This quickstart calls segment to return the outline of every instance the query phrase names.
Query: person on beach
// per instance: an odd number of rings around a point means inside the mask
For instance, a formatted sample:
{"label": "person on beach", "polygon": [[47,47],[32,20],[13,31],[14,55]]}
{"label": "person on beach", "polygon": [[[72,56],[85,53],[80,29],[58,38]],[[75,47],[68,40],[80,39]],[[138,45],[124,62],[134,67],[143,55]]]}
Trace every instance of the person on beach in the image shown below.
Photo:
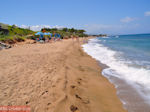
{"label": "person on beach", "polygon": [[61,39],[61,35],[59,34],[57,34],[57,37],[56,37],[59,42]]}
{"label": "person on beach", "polygon": [[74,35],[71,35],[72,40],[74,41]]}
{"label": "person on beach", "polygon": [[77,43],[78,42],[79,44],[79,37],[78,36],[74,36],[74,37]]}
{"label": "person on beach", "polygon": [[83,39],[83,43],[87,43],[88,41],[86,37],[81,38]]}
{"label": "person on beach", "polygon": [[56,33],[54,31],[52,38],[52,39],[55,43],[56,40],[55,35]]}
{"label": "person on beach", "polygon": [[79,37],[75,35],[71,35],[72,40],[74,41],[75,40],[77,42],[79,42]]}
{"label": "person on beach", "polygon": [[51,33],[48,37],[48,42],[51,42],[52,36],[52,35]]}
{"label": "person on beach", "polygon": [[60,41],[61,39],[61,35],[57,33],[54,34],[55,40],[56,42],[57,40]]}
{"label": "person on beach", "polygon": [[76,40],[79,44],[79,38],[80,37],[76,36]]}
{"label": "person on beach", "polygon": [[39,38],[39,40],[44,41],[45,41],[44,35],[40,35]]}

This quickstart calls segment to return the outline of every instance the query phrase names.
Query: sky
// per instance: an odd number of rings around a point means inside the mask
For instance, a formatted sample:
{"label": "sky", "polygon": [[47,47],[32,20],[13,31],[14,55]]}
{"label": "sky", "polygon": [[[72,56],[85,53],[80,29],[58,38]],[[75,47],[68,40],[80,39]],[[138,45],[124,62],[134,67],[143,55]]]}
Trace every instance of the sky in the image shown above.
{"label": "sky", "polygon": [[146,33],[150,33],[150,0],[0,0],[0,5],[1,9],[0,14],[0,22],[3,23],[10,24],[10,25],[14,24],[20,27],[27,28],[29,27],[33,30],[39,30],[44,27],[53,28],[53,27],[60,28],[67,27],[71,28],[73,27],[79,29],[85,29],[88,34],[98,34],[102,33],[111,34],[125,34]]}

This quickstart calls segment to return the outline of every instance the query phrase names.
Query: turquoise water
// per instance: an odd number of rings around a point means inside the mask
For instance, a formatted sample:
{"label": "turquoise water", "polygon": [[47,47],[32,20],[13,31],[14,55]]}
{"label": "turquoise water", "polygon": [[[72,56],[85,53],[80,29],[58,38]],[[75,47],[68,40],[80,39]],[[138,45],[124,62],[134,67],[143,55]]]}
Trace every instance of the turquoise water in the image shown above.
{"label": "turquoise water", "polygon": [[114,50],[115,51],[120,52],[120,55],[116,56],[116,58],[118,58],[126,60],[128,63],[128,65],[139,67],[144,67],[142,68],[150,69],[150,34],[138,34],[136,35],[125,35],[115,36],[111,36],[107,38],[98,38],[100,41],[101,39],[100,44],[102,44],[110,49]]}

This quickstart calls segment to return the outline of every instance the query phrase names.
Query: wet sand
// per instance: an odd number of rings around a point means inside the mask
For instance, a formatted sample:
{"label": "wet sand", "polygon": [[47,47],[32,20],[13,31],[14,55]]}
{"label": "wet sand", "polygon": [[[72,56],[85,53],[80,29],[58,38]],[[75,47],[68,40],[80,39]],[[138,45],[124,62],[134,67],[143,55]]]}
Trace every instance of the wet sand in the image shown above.
{"label": "wet sand", "polygon": [[79,43],[70,39],[62,41],[53,43],[39,44],[27,44],[19,45],[10,49],[0,51],[0,105],[29,105],[31,108],[31,112],[127,112],[123,109],[123,105],[117,96],[115,87],[104,77],[101,74],[101,69],[98,63],[93,59],[85,53],[83,52],[81,47]]}
{"label": "wet sand", "polygon": [[116,85],[117,93],[118,97],[121,99],[126,110],[128,110],[128,112],[150,112],[150,104],[148,104],[148,102],[138,93],[137,88],[136,89],[133,85],[127,84],[129,83],[124,80],[116,77],[110,76],[109,75],[109,79],[112,83]]}

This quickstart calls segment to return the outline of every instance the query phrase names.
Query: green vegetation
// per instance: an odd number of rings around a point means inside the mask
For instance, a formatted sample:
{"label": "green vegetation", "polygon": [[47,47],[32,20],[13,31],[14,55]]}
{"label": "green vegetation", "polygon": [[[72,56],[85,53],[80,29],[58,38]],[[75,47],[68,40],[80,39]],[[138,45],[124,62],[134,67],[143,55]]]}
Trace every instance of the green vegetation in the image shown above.
{"label": "green vegetation", "polygon": [[16,40],[17,42],[24,41],[25,40],[27,35],[33,34],[34,32],[28,29],[26,29],[20,28],[14,25],[11,26],[11,25],[4,24],[0,23],[0,41],[11,43],[14,43]]}
{"label": "green vegetation", "polygon": [[[20,28],[14,25],[9,25],[1,23],[0,24],[0,41],[12,44],[12,43],[24,41],[27,38],[31,39],[35,39],[35,36],[32,35],[36,33],[35,32],[30,30],[31,29],[26,29]],[[71,36],[82,37],[86,37],[89,35],[85,34],[85,30],[80,29],[68,28],[57,29],[57,28],[44,28],[40,31],[44,31],[43,30],[47,32],[54,33],[52,34],[57,33],[61,35],[61,38],[71,38]]]}
{"label": "green vegetation", "polygon": [[43,30],[47,32],[54,33],[59,33],[61,36],[61,38],[71,38],[71,36],[85,37],[89,36],[86,34],[85,35],[85,30],[80,29],[78,30],[79,29],[69,28],[71,29],[67,28],[58,29],[56,28],[44,28],[40,30],[43,31]]}

